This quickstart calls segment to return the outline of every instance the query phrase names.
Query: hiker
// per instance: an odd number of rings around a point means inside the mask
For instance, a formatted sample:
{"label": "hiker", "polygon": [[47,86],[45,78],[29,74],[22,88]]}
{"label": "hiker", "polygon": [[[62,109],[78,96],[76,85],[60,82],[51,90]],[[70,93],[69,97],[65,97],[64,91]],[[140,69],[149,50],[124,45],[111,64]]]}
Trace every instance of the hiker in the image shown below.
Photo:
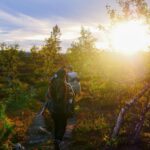
{"label": "hiker", "polygon": [[75,95],[79,95],[81,91],[80,79],[79,78],[77,72],[73,71],[73,68],[70,64],[67,68],[66,66],[67,70],[67,73],[68,77],[67,75],[68,81],[68,82],[71,86],[75,94]]}
{"label": "hiker", "polygon": [[74,97],[74,93],[66,81],[67,74],[65,69],[63,68],[62,68],[58,70],[50,80],[50,83],[48,91],[46,97],[48,100],[47,106],[46,106],[49,110],[51,112],[54,123],[54,130],[55,144],[58,146],[61,141],[62,141],[67,123],[67,118],[70,117],[72,109],[71,109]]}

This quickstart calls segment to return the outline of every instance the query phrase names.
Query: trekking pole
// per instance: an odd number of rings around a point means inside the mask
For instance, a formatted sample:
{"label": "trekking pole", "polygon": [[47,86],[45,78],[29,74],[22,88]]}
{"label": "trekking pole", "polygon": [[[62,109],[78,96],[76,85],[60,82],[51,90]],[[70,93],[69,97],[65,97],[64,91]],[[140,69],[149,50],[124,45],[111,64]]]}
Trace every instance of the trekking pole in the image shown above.
{"label": "trekking pole", "polygon": [[48,103],[49,102],[45,102],[41,110],[38,115],[42,115],[47,107]]}

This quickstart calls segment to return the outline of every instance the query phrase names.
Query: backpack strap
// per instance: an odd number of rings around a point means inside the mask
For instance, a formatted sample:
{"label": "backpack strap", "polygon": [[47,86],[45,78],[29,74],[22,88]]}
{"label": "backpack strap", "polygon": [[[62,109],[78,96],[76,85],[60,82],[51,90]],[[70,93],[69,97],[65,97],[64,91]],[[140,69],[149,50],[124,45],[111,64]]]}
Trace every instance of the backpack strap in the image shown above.
{"label": "backpack strap", "polygon": [[74,90],[73,89],[71,85],[71,84],[66,81],[65,82],[65,83],[69,90],[68,92],[72,92],[73,96],[75,96]]}

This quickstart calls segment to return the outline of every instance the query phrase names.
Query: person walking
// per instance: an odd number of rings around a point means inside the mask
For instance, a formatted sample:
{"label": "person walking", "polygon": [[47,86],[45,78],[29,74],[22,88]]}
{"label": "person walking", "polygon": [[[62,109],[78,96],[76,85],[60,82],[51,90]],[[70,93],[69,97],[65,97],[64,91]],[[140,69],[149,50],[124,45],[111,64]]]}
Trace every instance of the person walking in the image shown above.
{"label": "person walking", "polygon": [[52,118],[54,122],[54,127],[55,149],[59,150],[59,145],[63,139],[67,123],[67,119],[72,115],[72,105],[74,97],[74,93],[71,88],[68,84],[66,80],[67,80],[67,73],[65,68],[61,68],[56,72],[50,80],[50,82],[47,94],[46,93],[47,102],[46,106],[49,110],[51,112]]}

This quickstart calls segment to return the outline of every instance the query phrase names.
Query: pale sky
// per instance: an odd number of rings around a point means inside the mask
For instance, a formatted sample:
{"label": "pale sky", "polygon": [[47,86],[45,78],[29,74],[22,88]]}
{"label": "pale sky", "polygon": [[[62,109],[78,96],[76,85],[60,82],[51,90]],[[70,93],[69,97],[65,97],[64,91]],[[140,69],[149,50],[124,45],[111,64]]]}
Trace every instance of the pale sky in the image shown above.
{"label": "pale sky", "polygon": [[[64,52],[70,45],[72,41],[78,37],[80,32],[81,26],[84,26],[90,30],[93,34],[99,41],[103,41],[103,36],[98,29],[98,25],[105,23],[108,21],[106,10],[106,4],[116,7],[116,0],[0,0],[0,42],[4,42],[17,43],[25,50],[29,50],[34,44],[38,46],[42,45],[45,38],[49,37],[52,27],[57,24],[60,28],[62,34],[61,39],[62,42],[61,45]],[[150,0],[147,1],[150,2]]]}

